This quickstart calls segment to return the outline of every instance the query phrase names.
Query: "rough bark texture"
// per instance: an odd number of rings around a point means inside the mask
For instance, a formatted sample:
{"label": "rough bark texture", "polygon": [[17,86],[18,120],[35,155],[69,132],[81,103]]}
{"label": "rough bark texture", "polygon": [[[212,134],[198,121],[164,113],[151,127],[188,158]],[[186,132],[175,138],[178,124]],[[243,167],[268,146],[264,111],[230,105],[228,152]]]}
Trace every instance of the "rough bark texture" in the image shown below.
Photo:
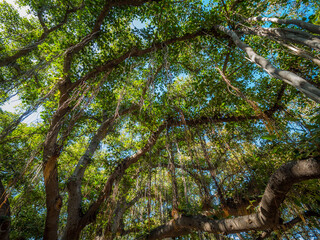
{"label": "rough bark texture", "polygon": [[59,106],[53,117],[44,143],[43,158],[43,171],[44,181],[46,193],[46,200],[47,214],[46,218],[44,235],[44,239],[50,239],[57,240],[59,216],[62,205],[62,198],[59,193],[59,186],[57,164],[57,160],[60,155],[61,147],[57,145],[57,140],[60,129],[64,116],[68,113],[69,109],[69,102],[66,97],[70,91],[66,91],[60,88],[61,96]]}
{"label": "rough bark texture", "polygon": [[282,166],[272,175],[266,188],[259,206],[259,210],[254,214],[238,217],[233,219],[213,220],[207,217],[201,216],[189,216],[181,215],[168,223],[153,230],[145,239],[162,239],[168,237],[177,236],[177,233],[181,232],[196,231],[201,231],[213,233],[235,233],[253,230],[265,230],[279,225],[279,208],[293,184],[310,179],[320,178],[320,158],[313,158],[295,162],[291,162]]}

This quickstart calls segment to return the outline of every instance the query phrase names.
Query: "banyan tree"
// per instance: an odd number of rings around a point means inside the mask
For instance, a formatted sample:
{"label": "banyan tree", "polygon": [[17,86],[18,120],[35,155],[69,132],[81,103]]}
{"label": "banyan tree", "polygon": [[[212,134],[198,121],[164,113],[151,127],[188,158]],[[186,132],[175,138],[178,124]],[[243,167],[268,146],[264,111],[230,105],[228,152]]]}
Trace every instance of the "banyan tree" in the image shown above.
{"label": "banyan tree", "polygon": [[36,239],[55,240],[92,239],[96,240],[125,239],[318,239],[320,235],[320,190],[319,186],[320,170],[320,6],[318,0],[273,0],[269,1],[217,0],[8,0],[0,2],[0,103],[0,239]]}

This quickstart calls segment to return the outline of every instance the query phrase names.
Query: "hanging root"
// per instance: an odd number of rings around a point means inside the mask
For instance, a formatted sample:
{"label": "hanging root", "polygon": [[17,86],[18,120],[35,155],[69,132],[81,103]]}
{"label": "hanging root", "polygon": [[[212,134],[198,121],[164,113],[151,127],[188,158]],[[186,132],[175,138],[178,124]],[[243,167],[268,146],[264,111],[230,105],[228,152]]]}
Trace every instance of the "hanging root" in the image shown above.
{"label": "hanging root", "polygon": [[228,87],[232,88],[236,93],[236,95],[240,97],[244,100],[252,107],[256,115],[261,117],[266,128],[270,135],[271,134],[275,131],[275,130],[274,126],[270,118],[261,110],[256,102],[247,98],[238,88],[232,85],[230,81],[221,70],[217,66],[216,68],[226,83]]}

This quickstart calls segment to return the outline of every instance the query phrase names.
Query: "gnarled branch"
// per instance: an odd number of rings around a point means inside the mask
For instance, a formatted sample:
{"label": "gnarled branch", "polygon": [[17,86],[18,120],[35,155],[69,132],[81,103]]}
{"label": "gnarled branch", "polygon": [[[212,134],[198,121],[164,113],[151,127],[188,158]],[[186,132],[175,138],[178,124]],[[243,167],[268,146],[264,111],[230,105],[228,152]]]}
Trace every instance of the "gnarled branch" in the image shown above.
{"label": "gnarled branch", "polygon": [[157,228],[150,232],[146,239],[162,239],[166,237],[175,236],[177,232],[200,231],[215,233],[235,233],[244,232],[252,230],[265,230],[279,225],[279,208],[293,184],[310,179],[320,178],[320,158],[318,157],[289,163],[282,166],[271,176],[264,193],[257,212],[253,214],[238,217],[231,219],[215,220],[202,216],[190,216],[180,215],[168,223]]}

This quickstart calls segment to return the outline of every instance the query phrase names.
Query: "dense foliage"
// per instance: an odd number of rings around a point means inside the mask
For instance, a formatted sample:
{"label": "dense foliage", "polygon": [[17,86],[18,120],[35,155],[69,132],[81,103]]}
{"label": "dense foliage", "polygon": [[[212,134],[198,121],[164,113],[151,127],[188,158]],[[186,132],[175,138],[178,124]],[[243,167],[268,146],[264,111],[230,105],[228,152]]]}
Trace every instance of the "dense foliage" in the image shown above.
{"label": "dense foliage", "polygon": [[[291,0],[251,1],[231,0],[17,0],[15,6],[3,0],[0,4],[0,100],[2,105],[11,104],[14,97],[18,97],[21,103],[15,112],[0,110],[0,202],[1,239],[159,239],[169,237],[184,239],[263,239],[267,238],[288,239],[319,239],[320,197],[319,193],[320,107],[320,9],[317,1]],[[28,10],[27,16],[22,14],[18,7]]]}

